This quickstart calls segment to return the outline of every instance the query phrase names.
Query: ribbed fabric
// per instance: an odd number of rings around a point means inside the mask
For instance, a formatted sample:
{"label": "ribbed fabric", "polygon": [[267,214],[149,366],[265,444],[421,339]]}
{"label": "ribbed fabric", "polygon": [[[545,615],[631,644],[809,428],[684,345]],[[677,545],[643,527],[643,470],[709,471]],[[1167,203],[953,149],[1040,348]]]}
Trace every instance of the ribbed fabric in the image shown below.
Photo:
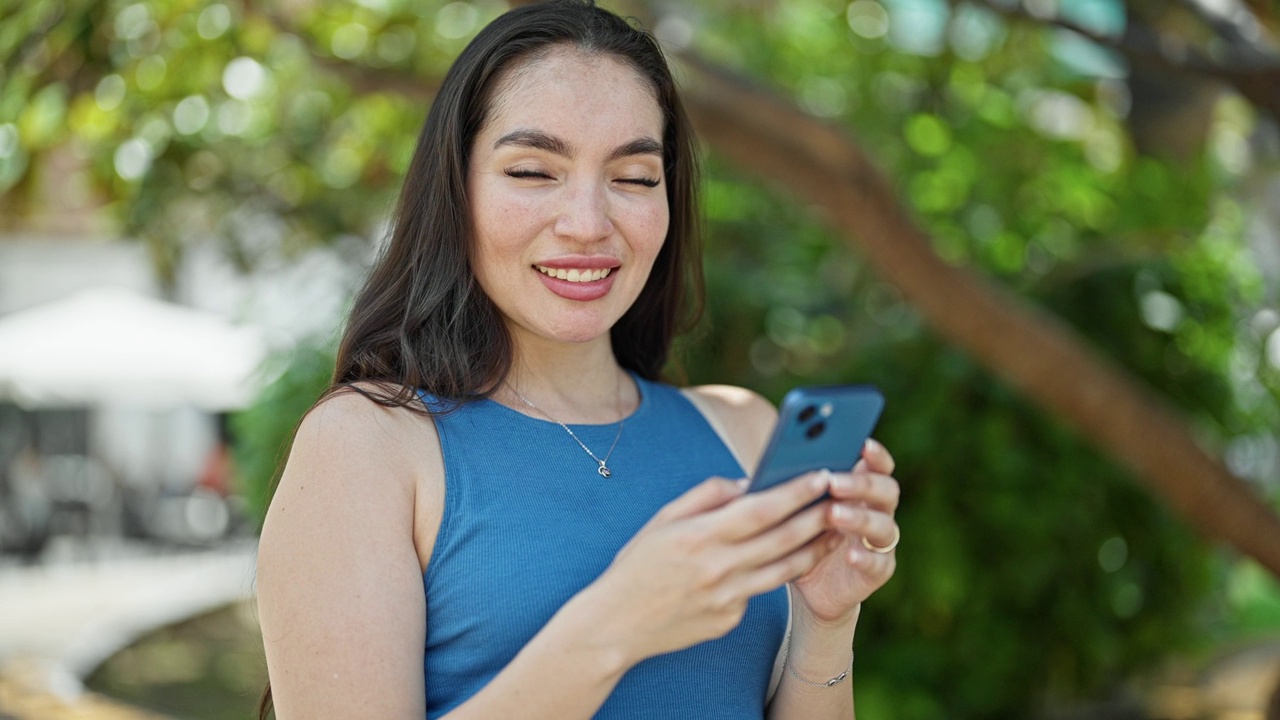
{"label": "ribbed fabric", "polygon": [[[564,603],[605,571],[620,548],[665,504],[709,476],[740,477],[743,470],[699,412],[674,388],[636,378],[642,396],[609,461],[612,477],[602,479],[595,463],[558,424],[532,418],[490,400],[475,401],[435,420],[444,456],[446,490],[443,518],[424,581],[427,610],[425,662],[427,718],[439,718],[485,686],[545,624]],[[741,625],[722,638],[641,662],[626,673],[595,717],[599,719],[738,720],[762,717],[770,674],[787,624],[788,608],[785,588],[752,598]],[[577,436],[602,458],[615,438],[617,425],[571,425]]]}

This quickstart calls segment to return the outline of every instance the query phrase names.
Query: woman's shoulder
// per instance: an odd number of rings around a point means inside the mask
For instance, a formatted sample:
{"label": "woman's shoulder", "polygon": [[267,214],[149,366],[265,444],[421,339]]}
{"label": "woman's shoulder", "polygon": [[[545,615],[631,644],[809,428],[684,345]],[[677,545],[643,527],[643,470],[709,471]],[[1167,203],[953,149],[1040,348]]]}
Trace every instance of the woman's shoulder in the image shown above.
{"label": "woman's shoulder", "polygon": [[[306,414],[300,427],[312,426],[316,430],[323,428],[326,423],[345,425],[346,429],[358,429],[371,423],[378,427],[389,429],[414,425],[431,425],[430,416],[422,411],[421,396],[414,390],[396,385],[361,381],[335,388],[321,397]],[[404,405],[387,405],[379,402],[373,398],[393,398],[405,393],[412,393],[412,399]]]}
{"label": "woman's shoulder", "polygon": [[[413,460],[430,459],[430,451],[435,444],[436,434],[434,423],[427,413],[409,406],[389,406],[381,404],[364,393],[386,394],[387,388],[365,383],[358,383],[351,387],[339,388],[316,403],[304,417],[299,425],[289,463],[315,461],[325,465],[352,468],[367,468],[371,465],[401,465],[418,466]],[[416,397],[410,403],[420,402]]]}
{"label": "woman's shoulder", "polygon": [[750,389],[727,385],[702,385],[682,388],[681,392],[703,415],[738,459],[744,470],[750,473],[758,461],[771,434],[777,415],[776,409],[767,399]]}
{"label": "woman's shoulder", "polygon": [[685,397],[695,398],[711,407],[718,412],[732,414],[743,414],[758,420],[762,419],[771,425],[776,415],[776,409],[768,400],[758,393],[747,388],[721,384],[711,384],[680,388]]}
{"label": "woman's shoulder", "polygon": [[288,527],[292,523],[339,516],[346,522],[389,529],[388,524],[398,525],[408,539],[413,536],[415,516],[421,517],[426,505],[439,504],[443,485],[443,462],[432,417],[407,406],[387,407],[363,395],[360,390],[385,392],[385,388],[359,385],[330,393],[309,410],[300,423],[266,519],[264,534],[274,526]]}

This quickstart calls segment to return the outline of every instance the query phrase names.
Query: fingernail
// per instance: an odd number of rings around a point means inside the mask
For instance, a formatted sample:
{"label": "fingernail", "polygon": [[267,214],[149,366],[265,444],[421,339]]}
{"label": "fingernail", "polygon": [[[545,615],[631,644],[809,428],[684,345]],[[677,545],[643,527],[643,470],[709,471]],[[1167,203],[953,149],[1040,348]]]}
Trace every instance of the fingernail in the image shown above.
{"label": "fingernail", "polygon": [[735,483],[739,490],[746,490],[750,483],[750,478],[745,477],[738,479]]}
{"label": "fingernail", "polygon": [[832,477],[830,471],[826,469],[822,469],[818,473],[810,482],[811,488],[815,491],[819,491],[827,489],[830,485]]}
{"label": "fingernail", "polygon": [[883,445],[873,438],[868,438],[866,444],[868,448],[878,453],[883,453],[885,449]]}
{"label": "fingernail", "polygon": [[836,518],[840,520],[849,521],[854,519],[854,511],[849,506],[838,504],[833,507],[833,513]]}

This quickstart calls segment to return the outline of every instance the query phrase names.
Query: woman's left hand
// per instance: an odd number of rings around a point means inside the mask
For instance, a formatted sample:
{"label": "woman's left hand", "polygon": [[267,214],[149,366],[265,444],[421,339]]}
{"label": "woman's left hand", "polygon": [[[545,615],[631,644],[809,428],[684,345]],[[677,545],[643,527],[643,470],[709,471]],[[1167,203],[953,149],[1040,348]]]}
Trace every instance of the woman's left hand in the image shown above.
{"label": "woman's left hand", "polygon": [[896,462],[878,441],[868,440],[860,460],[850,473],[833,473],[831,477],[828,540],[831,550],[815,567],[792,583],[802,607],[816,621],[823,624],[843,624],[856,616],[861,602],[888,581],[896,567],[895,551],[874,552],[862,542],[881,548],[895,546],[900,533],[893,516],[898,504],[900,486],[892,476]]}

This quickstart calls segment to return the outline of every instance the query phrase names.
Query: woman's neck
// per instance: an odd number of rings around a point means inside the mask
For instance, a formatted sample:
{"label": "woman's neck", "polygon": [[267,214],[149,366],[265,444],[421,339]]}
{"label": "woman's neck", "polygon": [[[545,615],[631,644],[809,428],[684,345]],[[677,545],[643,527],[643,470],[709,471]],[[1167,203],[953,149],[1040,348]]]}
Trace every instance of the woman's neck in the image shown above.
{"label": "woman's neck", "polygon": [[515,347],[511,372],[492,398],[526,414],[539,415],[565,423],[613,423],[634,411],[639,401],[638,390],[625,370],[617,363],[608,336],[586,343],[557,343],[538,338],[524,338],[513,337]]}

